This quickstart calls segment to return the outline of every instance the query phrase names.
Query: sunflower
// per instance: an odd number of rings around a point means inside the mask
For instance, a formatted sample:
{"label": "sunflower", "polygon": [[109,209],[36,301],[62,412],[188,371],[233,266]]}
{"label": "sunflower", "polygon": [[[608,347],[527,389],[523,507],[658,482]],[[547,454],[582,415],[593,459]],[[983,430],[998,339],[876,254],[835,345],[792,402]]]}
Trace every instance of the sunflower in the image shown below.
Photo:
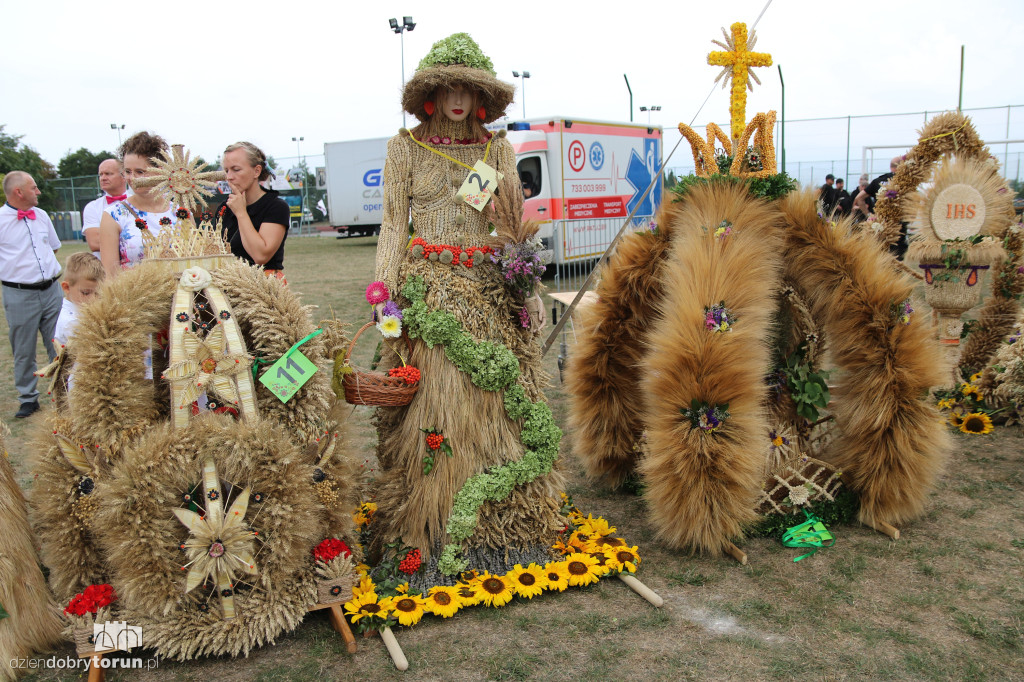
{"label": "sunflower", "polygon": [[425,600],[424,610],[440,617],[447,618],[453,616],[463,605],[459,595],[457,587],[443,586],[434,586],[429,592]]}
{"label": "sunflower", "polygon": [[513,570],[508,573],[506,577],[511,580],[517,594],[530,599],[542,593],[546,586],[547,579],[543,570],[534,563],[530,563],[528,567],[524,568],[520,564],[516,564]]}
{"label": "sunflower", "polygon": [[937,406],[940,409],[950,409],[954,406],[955,402],[950,398],[946,398],[938,401]]}
{"label": "sunflower", "polygon": [[362,503],[357,511],[353,515],[353,521],[358,526],[367,525],[372,519],[373,513],[376,511],[377,507],[376,503],[370,502]]}
{"label": "sunflower", "polygon": [[398,594],[403,595],[408,593],[409,586],[408,582],[399,585],[394,589]]}
{"label": "sunflower", "polygon": [[579,531],[574,531],[567,541],[558,540],[552,547],[564,555],[573,553],[584,552],[589,550],[588,538]]}
{"label": "sunflower", "polygon": [[613,533],[616,529],[610,526],[606,520],[600,517],[595,518],[589,514],[584,521],[580,528],[580,532],[593,537],[601,537]]}
{"label": "sunflower", "polygon": [[610,551],[610,557],[608,562],[611,566],[613,571],[620,572],[627,571],[631,573],[635,572],[640,562],[637,546],[631,547],[620,547]]}
{"label": "sunflower", "polygon": [[610,562],[611,552],[603,550],[593,549],[586,553],[597,561],[598,564],[595,570],[600,577],[608,574],[613,570],[613,566]]}
{"label": "sunflower", "polygon": [[356,564],[355,569],[358,575],[362,577],[365,577],[369,575],[370,567],[365,563]]}
{"label": "sunflower", "polygon": [[468,607],[478,605],[482,600],[482,592],[478,580],[474,580],[467,582],[459,582],[455,587],[457,596],[461,607]]}
{"label": "sunflower", "polygon": [[587,554],[579,553],[574,553],[567,556],[565,561],[569,585],[576,586],[583,586],[598,582],[602,570],[597,559],[594,558]]}
{"label": "sunflower", "polygon": [[511,580],[506,576],[493,575],[486,572],[479,577],[479,584],[480,602],[488,606],[500,607],[508,603],[516,593]]}
{"label": "sunflower", "polygon": [[375,592],[375,586],[372,580],[368,575],[363,575],[357,585],[353,586],[352,591],[354,597],[360,596],[368,592]]}
{"label": "sunflower", "polygon": [[964,433],[977,434],[983,435],[992,432],[994,428],[991,419],[987,414],[979,412],[975,412],[963,416],[962,421],[959,425],[959,430]]}
{"label": "sunflower", "polygon": [[422,619],[426,602],[421,596],[405,594],[392,598],[392,604],[393,614],[397,617],[400,624],[407,626],[412,626],[418,623]]}
{"label": "sunflower", "polygon": [[377,595],[373,590],[362,594],[352,599],[344,605],[346,612],[350,617],[354,624],[364,617],[377,617],[386,619],[392,606],[391,599],[387,597],[378,601]]}
{"label": "sunflower", "polygon": [[569,576],[566,561],[559,561],[557,562],[550,562],[545,565],[544,572],[547,580],[546,589],[562,592],[569,586]]}
{"label": "sunflower", "polygon": [[949,422],[952,426],[956,427],[960,427],[964,421],[965,415],[964,413],[957,410],[955,410],[950,413],[949,418]]}
{"label": "sunflower", "polygon": [[593,543],[594,547],[602,550],[611,547],[619,547],[626,546],[626,542],[621,538],[617,538],[609,536],[596,538]]}
{"label": "sunflower", "polygon": [[978,388],[970,384],[966,383],[962,383],[960,387],[961,394],[965,397],[978,394]]}
{"label": "sunflower", "polygon": [[981,377],[982,376],[982,372],[977,372],[970,377],[969,382],[969,383],[973,384],[977,382]]}

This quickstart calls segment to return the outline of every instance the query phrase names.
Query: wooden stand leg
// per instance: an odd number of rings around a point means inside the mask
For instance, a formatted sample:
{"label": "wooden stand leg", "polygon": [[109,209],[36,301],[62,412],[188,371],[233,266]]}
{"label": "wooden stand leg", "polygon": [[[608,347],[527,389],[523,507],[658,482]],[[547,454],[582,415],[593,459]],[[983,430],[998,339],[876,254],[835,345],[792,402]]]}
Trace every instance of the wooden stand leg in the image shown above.
{"label": "wooden stand leg", "polygon": [[727,541],[724,547],[725,552],[731,556],[742,565],[747,565],[747,555],[732,543]]}
{"label": "wooden stand leg", "polygon": [[878,521],[873,523],[869,522],[863,522],[869,527],[880,533],[886,535],[894,540],[898,540],[900,536],[900,533],[898,529],[884,522]]}
{"label": "wooden stand leg", "polygon": [[656,607],[663,607],[664,601],[660,596],[631,574],[623,572],[618,574],[619,579],[623,582],[639,595]]}
{"label": "wooden stand leg", "polygon": [[356,653],[357,647],[355,639],[342,612],[340,605],[335,604],[329,608],[328,613],[329,620],[333,628],[341,635],[345,642],[348,652],[353,654]]}
{"label": "wooden stand leg", "polygon": [[385,627],[380,631],[380,635],[396,667],[400,671],[408,670],[409,664],[397,640],[389,627]]}
{"label": "wooden stand leg", "polygon": [[102,654],[95,654],[89,658],[88,678],[88,682],[105,682],[105,669],[101,666]]}

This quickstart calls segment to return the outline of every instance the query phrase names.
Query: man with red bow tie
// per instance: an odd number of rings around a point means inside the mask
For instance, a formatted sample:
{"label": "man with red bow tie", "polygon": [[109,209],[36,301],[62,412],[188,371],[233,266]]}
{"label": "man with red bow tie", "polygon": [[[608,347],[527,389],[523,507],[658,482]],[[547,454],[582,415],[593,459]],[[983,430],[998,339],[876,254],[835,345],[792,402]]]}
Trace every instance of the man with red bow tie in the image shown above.
{"label": "man with red bow tie", "polygon": [[50,361],[57,355],[52,339],[62,305],[62,295],[58,280],[62,269],[55,254],[61,243],[47,214],[37,207],[40,191],[31,175],[22,171],[10,171],[3,179],[3,190],[8,201],[0,208],[0,280],[3,303],[14,360],[15,385],[19,393],[20,406],[15,418],[28,417],[39,409],[36,372],[36,334],[41,333]]}
{"label": "man with red bow tie", "polygon": [[104,194],[86,205],[82,214],[82,232],[89,247],[97,258],[101,257],[99,245],[100,237],[99,227],[102,215],[108,205],[127,198],[127,186],[121,163],[116,159],[110,158],[102,161],[98,168],[99,185]]}

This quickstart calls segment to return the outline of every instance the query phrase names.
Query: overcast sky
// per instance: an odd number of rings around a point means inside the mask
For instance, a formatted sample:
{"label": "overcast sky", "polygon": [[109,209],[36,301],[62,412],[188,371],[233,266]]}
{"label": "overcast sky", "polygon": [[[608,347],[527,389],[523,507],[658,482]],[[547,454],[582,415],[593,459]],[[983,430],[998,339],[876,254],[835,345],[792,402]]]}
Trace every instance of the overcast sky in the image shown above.
{"label": "overcast sky", "polygon": [[[5,3],[0,122],[53,163],[73,148],[114,149],[118,139],[110,123],[126,124],[125,134],[148,128],[212,160],[233,140],[249,139],[280,160],[297,155],[291,136],[304,136],[303,155],[322,154],[324,142],[392,135],[402,125],[400,37],[388,29],[388,18],[411,14],[418,26],[404,37],[406,78],[434,41],[459,30],[469,32],[493,61],[500,78],[513,82],[512,70],[530,70],[525,96],[527,118],[554,115],[611,120],[629,120],[629,98],[623,72],[633,87],[635,120],[647,122],[638,106],[661,105],[650,121],[669,129],[694,118],[719,69],[705,64],[712,40],[734,21],[754,23],[766,0],[727,0],[723,2],[521,2],[515,3],[405,2],[200,2],[196,1],[105,3],[84,0]],[[985,139],[1006,139],[1006,104],[1024,104],[1020,43],[1024,30],[1024,3],[1013,0],[847,2],[773,0],[757,27],[757,50],[770,53],[786,79],[786,119],[951,109],[956,108],[961,44],[966,45],[964,107],[1005,107],[977,115]],[[787,154],[790,161],[845,158],[846,123],[787,125]],[[859,161],[862,145],[911,142],[924,117],[854,120],[850,153]],[[781,90],[777,68],[757,69],[763,84],[748,97],[747,116],[780,106]],[[694,125],[715,121],[728,129],[728,92],[716,89]],[[1010,138],[1024,138],[1024,107],[1012,111]],[[669,165],[693,165],[685,143]],[[517,80],[517,99],[508,113],[521,117],[523,95]],[[1009,146],[1011,165],[1024,145]],[[679,135],[666,132],[669,149]]]}

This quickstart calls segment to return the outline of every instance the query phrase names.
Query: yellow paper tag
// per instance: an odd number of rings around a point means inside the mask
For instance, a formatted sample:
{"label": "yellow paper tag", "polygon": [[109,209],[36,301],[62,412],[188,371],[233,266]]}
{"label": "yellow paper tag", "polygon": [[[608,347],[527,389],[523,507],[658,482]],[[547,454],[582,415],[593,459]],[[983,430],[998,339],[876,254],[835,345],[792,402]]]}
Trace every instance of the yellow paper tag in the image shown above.
{"label": "yellow paper tag", "polygon": [[499,173],[483,161],[479,159],[458,191],[456,197],[479,211],[483,210],[491,199],[498,182],[503,178],[503,174]]}

